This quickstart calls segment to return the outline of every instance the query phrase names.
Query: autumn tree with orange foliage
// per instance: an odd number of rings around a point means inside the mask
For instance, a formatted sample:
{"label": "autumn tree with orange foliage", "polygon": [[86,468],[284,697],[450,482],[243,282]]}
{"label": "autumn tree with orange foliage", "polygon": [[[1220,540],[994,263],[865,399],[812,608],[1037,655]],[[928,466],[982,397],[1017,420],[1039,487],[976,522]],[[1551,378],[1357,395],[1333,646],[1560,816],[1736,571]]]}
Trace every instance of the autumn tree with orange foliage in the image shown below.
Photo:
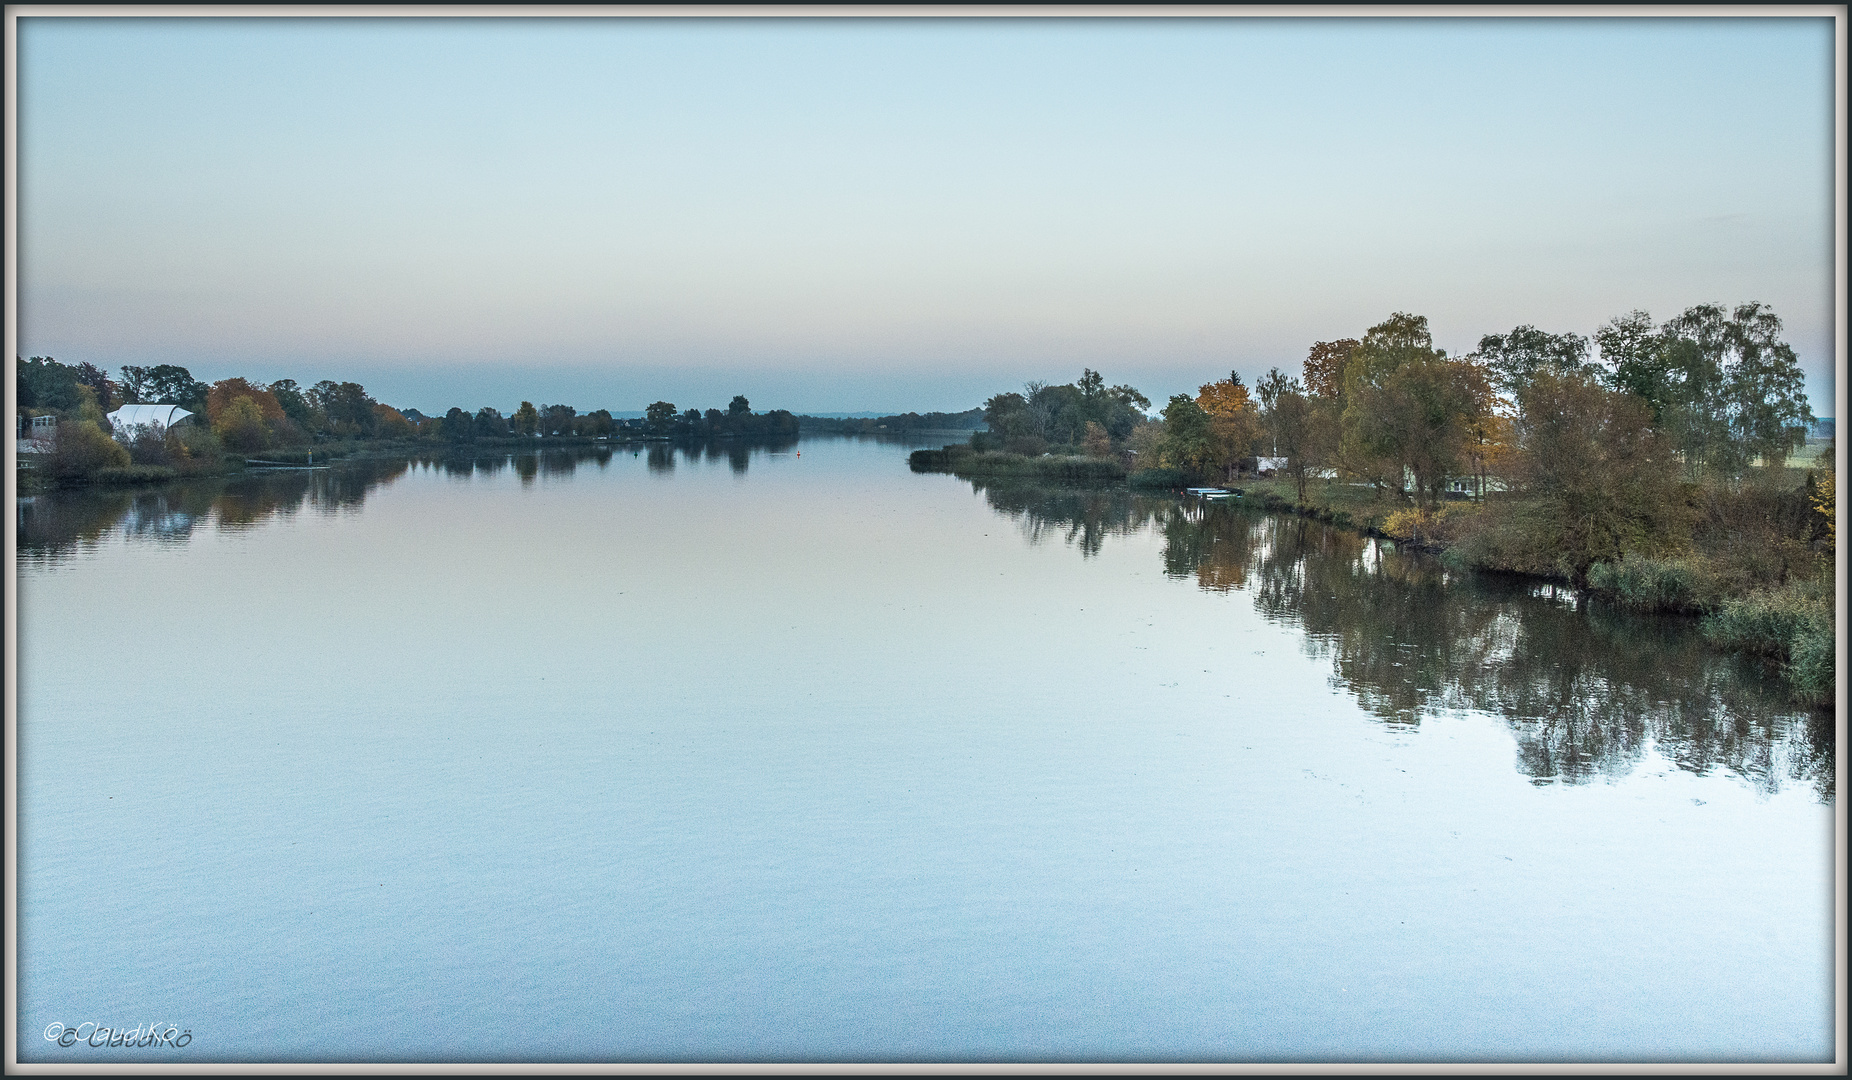
{"label": "autumn tree with orange foliage", "polygon": [[1351,357],[1360,344],[1359,340],[1347,338],[1329,342],[1317,342],[1311,347],[1304,366],[1304,379],[1305,391],[1312,396],[1337,401],[1342,397],[1345,372]]}
{"label": "autumn tree with orange foliage", "polygon": [[389,406],[376,403],[373,408],[377,421],[375,430],[378,437],[387,438],[408,438],[416,435],[416,430],[410,421],[402,414]]}
{"label": "autumn tree with orange foliage", "polygon": [[209,422],[216,425],[225,411],[237,398],[244,397],[250,399],[264,421],[269,423],[286,419],[285,413],[275,396],[263,384],[254,384],[241,377],[233,377],[213,383],[207,395],[207,410]]}
{"label": "autumn tree with orange foliage", "polygon": [[[280,399],[270,388],[260,383],[253,383],[241,377],[233,377],[213,383],[207,393],[207,422],[216,430],[227,410],[239,399],[248,399],[257,411],[265,432],[261,440],[248,432],[238,438],[245,443],[260,442],[263,446],[299,444],[309,442],[309,432],[289,416]],[[293,389],[294,383],[288,379],[282,382]],[[248,425],[248,421],[240,419],[239,423]]]}
{"label": "autumn tree with orange foliage", "polygon": [[221,406],[212,422],[212,430],[226,446],[241,453],[252,453],[264,449],[270,442],[269,432],[261,408],[250,395],[240,394]]}
{"label": "autumn tree with orange foliage", "polygon": [[1231,372],[1230,378],[1202,385],[1195,402],[1209,417],[1212,460],[1232,477],[1243,459],[1251,456],[1255,444],[1262,434],[1261,418],[1257,407],[1237,372]]}

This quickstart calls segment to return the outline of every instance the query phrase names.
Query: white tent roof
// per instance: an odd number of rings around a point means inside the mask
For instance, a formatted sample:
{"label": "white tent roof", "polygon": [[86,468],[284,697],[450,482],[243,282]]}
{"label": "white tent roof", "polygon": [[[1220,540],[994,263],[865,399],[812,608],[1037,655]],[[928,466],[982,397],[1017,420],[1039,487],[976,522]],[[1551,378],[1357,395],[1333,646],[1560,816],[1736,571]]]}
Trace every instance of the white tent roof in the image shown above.
{"label": "white tent roof", "polygon": [[130,404],[108,414],[107,418],[113,426],[128,429],[143,425],[155,425],[170,427],[194,414],[176,405],[166,404]]}

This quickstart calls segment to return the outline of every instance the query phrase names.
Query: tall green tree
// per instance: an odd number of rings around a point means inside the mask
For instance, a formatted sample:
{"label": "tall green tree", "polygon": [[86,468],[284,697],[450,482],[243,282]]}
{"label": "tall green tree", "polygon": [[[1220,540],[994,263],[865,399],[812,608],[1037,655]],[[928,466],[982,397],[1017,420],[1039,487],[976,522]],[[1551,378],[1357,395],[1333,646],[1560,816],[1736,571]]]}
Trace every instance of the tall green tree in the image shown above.
{"label": "tall green tree", "polygon": [[1182,469],[1187,473],[1200,476],[1215,466],[1217,451],[1210,415],[1189,395],[1179,394],[1172,396],[1163,412],[1164,432],[1159,446],[1160,464]]}
{"label": "tall green tree", "polygon": [[614,420],[608,409],[599,409],[580,417],[575,422],[575,431],[580,434],[591,436],[609,436],[614,432],[616,427]]}
{"label": "tall green tree", "polygon": [[1534,498],[1523,531],[1532,547],[1527,570],[1556,570],[1582,582],[1594,562],[1613,562],[1627,552],[1652,553],[1676,547],[1683,539],[1683,508],[1677,496],[1669,444],[1653,426],[1650,409],[1639,396],[1610,390],[1585,375],[1543,371],[1525,386],[1517,422],[1517,447],[1510,472],[1513,481]]}
{"label": "tall green tree", "polygon": [[1449,359],[1443,350],[1434,348],[1426,317],[1397,313],[1371,329],[1349,356],[1345,373],[1341,444],[1344,467],[1383,488],[1405,494],[1408,477],[1414,480],[1416,500],[1425,504],[1437,498],[1450,477],[1469,471],[1467,450],[1474,421],[1490,403],[1483,373],[1472,363]]}
{"label": "tall green tree", "polygon": [[1326,440],[1320,437],[1318,403],[1306,394],[1298,379],[1288,377],[1276,367],[1256,383],[1269,457],[1285,458],[1282,471],[1294,481],[1298,502],[1305,503],[1309,479],[1321,465]]}
{"label": "tall green tree", "polygon": [[1541,370],[1549,370],[1560,375],[1573,373],[1594,374],[1597,369],[1590,361],[1590,341],[1574,333],[1550,334],[1529,325],[1520,325],[1507,334],[1484,335],[1472,357],[1484,367],[1492,386],[1502,393],[1514,396]]}
{"label": "tall green tree", "polygon": [[212,420],[212,429],[228,448],[241,453],[253,453],[263,450],[269,443],[269,434],[261,408],[250,396],[241,395],[233,398],[219,410],[219,415]]}
{"label": "tall green tree", "polygon": [[204,413],[210,387],[205,383],[192,377],[187,368],[175,365],[162,364],[150,366],[125,365],[121,369],[121,384],[124,400],[133,403],[162,404],[177,404],[195,413]]}
{"label": "tall green tree", "polygon": [[1612,388],[1640,396],[1693,477],[1708,472],[1735,477],[1757,459],[1776,466],[1803,443],[1812,417],[1796,355],[1781,338],[1781,320],[1766,305],[1753,301],[1729,310],[1718,304],[1695,305],[1655,330],[1647,312],[1635,311],[1615,319],[1595,333]]}
{"label": "tall green tree", "polygon": [[280,379],[271,383],[268,389],[287,418],[306,432],[325,431],[326,417],[319,415],[306,394],[294,379]]}
{"label": "tall green tree", "polygon": [[371,437],[375,432],[379,421],[374,406],[378,404],[359,383],[321,380],[306,394],[312,406],[325,416],[328,433],[343,438]]}
{"label": "tall green tree", "polygon": [[668,435],[672,429],[677,415],[676,406],[663,400],[649,404],[645,412],[645,425],[648,432],[653,435]]}
{"label": "tall green tree", "polygon": [[18,408],[36,411],[56,410],[60,413],[77,410],[82,400],[77,387],[83,384],[77,368],[59,363],[50,357],[36,356],[23,361],[16,361],[16,403]]}
{"label": "tall green tree", "polygon": [[1782,323],[1772,310],[1757,301],[1737,306],[1727,327],[1734,360],[1727,368],[1723,394],[1732,437],[1742,465],[1759,458],[1768,466],[1780,467],[1788,456],[1801,448],[1814,417],[1805,392],[1805,381],[1793,349],[1781,339]]}
{"label": "tall green tree", "polygon": [[108,377],[105,371],[88,362],[81,362],[73,366],[79,382],[91,388],[94,393],[99,409],[106,413],[114,410],[124,403],[120,386]]}
{"label": "tall green tree", "polygon": [[1039,454],[1050,444],[1079,447],[1086,442],[1089,422],[1099,425],[1114,444],[1122,444],[1139,424],[1146,422],[1150,399],[1130,385],[1107,386],[1101,374],[1088,368],[1074,384],[1027,383],[1022,393],[997,394],[985,402],[983,416],[989,433],[973,441],[977,445],[995,445],[1018,453]]}

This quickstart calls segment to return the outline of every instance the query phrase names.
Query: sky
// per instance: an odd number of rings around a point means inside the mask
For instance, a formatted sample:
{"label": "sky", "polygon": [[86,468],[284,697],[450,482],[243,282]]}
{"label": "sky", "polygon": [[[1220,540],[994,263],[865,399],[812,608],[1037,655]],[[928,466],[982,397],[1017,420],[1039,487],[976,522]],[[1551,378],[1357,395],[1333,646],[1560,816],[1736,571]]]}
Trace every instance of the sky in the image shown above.
{"label": "sky", "polygon": [[1823,18],[555,19],[21,18],[18,25],[18,354],[101,365],[182,363],[197,377],[359,381],[383,401],[428,412],[530,401],[635,411],[658,399],[708,409],[745,393],[755,407],[809,412],[963,410],[1030,380],[1069,382],[1090,366],[1161,401],[1237,370],[1250,380],[1275,366],[1297,374],[1312,342],[1355,336],[1399,310],[1428,316],[1437,344],[1455,355],[1520,324],[1584,334],[1635,308],[1664,320],[1697,303],[1764,301],[1783,318],[1818,415],[1833,415],[1833,21]]}

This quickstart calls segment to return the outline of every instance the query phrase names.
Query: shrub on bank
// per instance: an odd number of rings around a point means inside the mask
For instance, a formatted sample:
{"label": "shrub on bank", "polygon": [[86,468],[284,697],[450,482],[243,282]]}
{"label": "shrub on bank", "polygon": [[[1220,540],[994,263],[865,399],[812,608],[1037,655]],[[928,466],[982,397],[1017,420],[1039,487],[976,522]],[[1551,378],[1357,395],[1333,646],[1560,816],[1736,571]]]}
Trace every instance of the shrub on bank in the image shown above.
{"label": "shrub on bank", "polygon": [[1450,550],[1455,565],[1559,579],[1572,579],[1574,566],[1547,542],[1547,530],[1532,527],[1532,521],[1538,514],[1538,507],[1521,504],[1509,504],[1495,511],[1481,514],[1472,521],[1471,528],[1463,529]]}
{"label": "shrub on bank", "polygon": [[192,423],[178,425],[171,430],[183,451],[181,455],[187,458],[208,461],[216,464],[222,455],[224,447],[217,435],[208,427]]}
{"label": "shrub on bank", "polygon": [[127,432],[122,440],[130,456],[132,464],[138,466],[168,466],[176,453],[181,453],[177,437],[162,424],[148,423],[136,425]]}
{"label": "shrub on bank", "polygon": [[1433,509],[1414,507],[1406,508],[1389,513],[1380,529],[1389,538],[1421,545],[1449,546],[1459,539],[1471,525],[1480,510],[1477,505],[1466,503],[1448,503]]}
{"label": "shrub on bank", "polygon": [[1724,594],[1740,596],[1783,585],[1795,579],[1814,577],[1820,552],[1812,541],[1817,513],[1810,507],[1806,486],[1783,487],[1778,477],[1756,474],[1733,486],[1718,481],[1688,487],[1695,517],[1691,545],[1712,567]]}
{"label": "shrub on bank", "polygon": [[46,471],[59,480],[72,481],[91,480],[100,470],[130,466],[131,459],[128,451],[91,420],[69,420],[59,423],[55,447],[46,457]]}
{"label": "shrub on bank", "polygon": [[1027,456],[1005,452],[975,451],[966,446],[954,444],[939,450],[918,450],[909,455],[909,466],[916,471],[948,471],[961,477],[988,476],[1015,477],[1053,482],[1090,484],[1114,482],[1125,479],[1126,471],[1123,465],[1114,460],[1073,456]]}
{"label": "shrub on bank", "polygon": [[1784,661],[1783,672],[1796,699],[1817,706],[1831,703],[1836,689],[1837,644],[1832,591],[1829,585],[1817,582],[1801,582],[1726,602],[1701,624],[1706,636],[1721,646],[1764,655]]}
{"label": "shrub on bank", "polygon": [[934,472],[951,471],[954,456],[968,456],[971,452],[967,446],[949,445],[939,449],[921,449],[913,451],[909,456],[909,468],[917,472]]}
{"label": "shrub on bank", "polygon": [[1699,611],[1712,609],[1719,601],[1719,584],[1713,571],[1703,560],[1689,556],[1660,559],[1629,553],[1619,561],[1597,563],[1589,568],[1588,586],[1619,605],[1640,611]]}
{"label": "shrub on bank", "polygon": [[1803,582],[1725,601],[1717,612],[1707,617],[1702,624],[1705,635],[1718,644],[1735,649],[1782,658],[1789,658],[1795,644],[1802,636],[1823,629],[1829,637],[1833,631],[1833,608],[1828,590],[1817,582]]}
{"label": "shrub on bank", "polygon": [[1827,609],[1805,625],[1790,644],[1789,659],[1785,674],[1798,699],[1810,705],[1828,705],[1835,701],[1837,646],[1831,609]]}

